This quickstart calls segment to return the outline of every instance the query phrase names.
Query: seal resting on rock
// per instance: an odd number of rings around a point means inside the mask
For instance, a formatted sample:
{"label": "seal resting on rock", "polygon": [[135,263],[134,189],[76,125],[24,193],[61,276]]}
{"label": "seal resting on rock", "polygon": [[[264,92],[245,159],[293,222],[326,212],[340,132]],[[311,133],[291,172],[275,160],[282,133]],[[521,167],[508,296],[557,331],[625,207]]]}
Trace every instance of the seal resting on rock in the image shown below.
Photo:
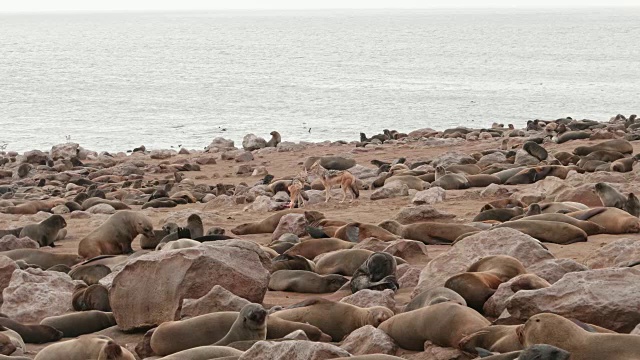
{"label": "seal resting on rock", "polygon": [[371,325],[375,327],[393,316],[393,312],[389,308],[378,306],[367,308],[361,308],[350,304],[330,301],[330,300],[319,298],[312,298],[297,304],[290,306],[283,310],[275,312],[272,316],[291,321],[307,323],[317,327],[325,333],[331,336],[334,341],[340,341],[347,335],[359,328],[366,325]]}
{"label": "seal resting on rock", "polygon": [[115,255],[132,253],[131,243],[137,235],[142,234],[149,238],[153,238],[155,235],[153,231],[153,225],[150,219],[142,213],[123,210],[111,216],[101,225],[80,241],[78,249],[78,254],[83,257],[89,259],[101,255]]}
{"label": "seal resting on rock", "polygon": [[[289,209],[280,211],[268,217],[261,221],[250,223],[245,223],[237,226],[230,231],[236,235],[244,235],[266,233],[273,233],[277,227],[281,218],[285,215],[293,213],[303,213],[306,211],[302,209]],[[322,218],[324,217],[320,212],[308,211],[311,213],[318,213]]]}
{"label": "seal resting on rock", "polygon": [[116,325],[115,318],[111,312],[105,312],[94,310],[89,311],[85,311],[47,317],[40,322],[40,325],[45,325],[56,329],[62,332],[64,337],[75,337],[96,332]]}

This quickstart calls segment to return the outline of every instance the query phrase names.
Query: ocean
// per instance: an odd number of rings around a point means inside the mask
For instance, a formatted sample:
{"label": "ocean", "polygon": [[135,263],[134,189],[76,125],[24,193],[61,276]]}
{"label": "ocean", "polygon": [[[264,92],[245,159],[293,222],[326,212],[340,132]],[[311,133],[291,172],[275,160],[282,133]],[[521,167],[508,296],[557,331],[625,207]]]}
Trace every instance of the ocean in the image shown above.
{"label": "ocean", "polygon": [[202,150],[215,137],[231,138],[239,146],[244,135],[250,132],[268,139],[272,129],[281,132],[284,141],[358,140],[361,131],[370,136],[387,128],[404,132],[426,127],[441,129],[455,126],[484,127],[496,122],[521,126],[531,119],[554,119],[566,116],[599,120],[640,111],[640,9],[594,9],[584,10],[445,10],[222,12],[69,14],[0,14],[0,145],[12,150],[50,149],[52,145],[70,140],[92,150],[123,151],[143,144],[149,149],[183,147]]}

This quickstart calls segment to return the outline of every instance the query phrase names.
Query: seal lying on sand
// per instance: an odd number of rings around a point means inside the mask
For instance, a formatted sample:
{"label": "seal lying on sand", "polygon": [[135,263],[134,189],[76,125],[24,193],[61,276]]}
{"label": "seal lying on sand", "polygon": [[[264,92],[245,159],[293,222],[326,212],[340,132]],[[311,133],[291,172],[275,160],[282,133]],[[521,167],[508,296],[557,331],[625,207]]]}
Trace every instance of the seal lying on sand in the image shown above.
{"label": "seal lying on sand", "polygon": [[150,219],[142,213],[124,210],[116,213],[110,217],[101,225],[80,241],[78,248],[78,254],[83,257],[89,259],[101,255],[115,255],[132,253],[131,243],[138,234],[143,234],[149,238],[153,238],[155,235],[153,231],[153,225]]}
{"label": "seal lying on sand", "polygon": [[35,360],[61,360],[66,359],[70,360],[83,359],[128,360],[136,360],[133,354],[113,341],[111,338],[99,335],[85,335],[78,338],[50,345],[43,349],[36,355]]}

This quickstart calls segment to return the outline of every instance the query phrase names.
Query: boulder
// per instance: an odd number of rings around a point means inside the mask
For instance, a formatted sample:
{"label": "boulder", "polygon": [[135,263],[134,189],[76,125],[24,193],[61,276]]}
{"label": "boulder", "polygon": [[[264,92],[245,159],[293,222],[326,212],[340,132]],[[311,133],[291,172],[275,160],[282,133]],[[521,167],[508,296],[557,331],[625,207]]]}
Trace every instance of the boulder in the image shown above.
{"label": "boulder", "polygon": [[552,259],[541,261],[532,265],[527,268],[528,272],[534,273],[552,284],[558,281],[567,273],[590,270],[587,267],[571,259],[562,258],[564,259]]}
{"label": "boulder", "polygon": [[[532,276],[532,274],[521,274],[499,285],[495,292],[485,303],[483,307],[483,313],[485,316],[497,318],[501,316],[505,310],[508,302],[515,292],[512,289],[512,285],[524,278],[528,278]],[[546,283],[545,286],[549,286],[551,284]],[[523,290],[533,290],[531,289],[520,289]],[[543,282],[538,279],[541,283]]]}
{"label": "boulder", "polygon": [[18,162],[33,164],[34,165],[46,164],[47,160],[49,157],[43,152],[39,150],[31,150],[33,151],[28,151],[24,153],[22,157],[22,161]]}
{"label": "boulder", "polygon": [[290,233],[295,235],[301,237],[306,235],[306,227],[308,224],[304,214],[287,214],[282,216],[275,230],[272,235],[272,240],[277,240],[284,234]]}
{"label": "boulder", "polygon": [[397,350],[398,346],[392,338],[383,331],[376,328],[371,325],[365,325],[346,336],[342,342],[340,347],[353,355],[380,354],[394,355]]}
{"label": "boulder", "polygon": [[214,210],[218,210],[236,205],[233,197],[223,194],[217,196],[214,198],[209,200],[204,207],[204,210],[209,211]]}
{"label": "boulder", "polygon": [[216,152],[220,151],[225,150],[235,149],[233,140],[228,140],[221,137],[217,137],[212,140],[212,141],[205,149],[206,152]]}
{"label": "boulder", "polygon": [[13,273],[18,267],[15,262],[11,259],[3,255],[0,255],[0,305],[2,305],[2,291],[10,285],[11,278]]}
{"label": "boulder", "polygon": [[51,209],[52,214],[61,215],[65,214],[70,213],[70,211],[68,207],[64,205],[58,205]]}
{"label": "boulder", "polygon": [[431,205],[442,202],[446,199],[446,192],[443,188],[439,187],[434,187],[429,189],[417,192],[413,198],[412,203],[416,205],[422,205],[424,204]]}
{"label": "boulder", "polygon": [[265,166],[257,166],[253,171],[251,175],[252,176],[259,177],[263,177],[269,174]]}
{"label": "boulder", "polygon": [[355,177],[361,180],[365,179],[374,178],[378,176],[377,173],[377,169],[367,167],[357,164],[356,165],[348,169],[348,171],[352,173]]}
{"label": "boulder", "polygon": [[113,214],[116,212],[115,208],[108,204],[102,203],[103,204],[99,204],[95,205],[88,209],[86,211],[91,214]]}
{"label": "boulder", "polygon": [[306,148],[304,145],[300,144],[296,144],[292,142],[284,141],[286,142],[282,142],[277,145],[277,151],[280,152],[296,152],[304,150]]}
{"label": "boulder", "polygon": [[18,238],[13,235],[6,235],[0,239],[0,251],[7,251],[17,249],[22,249],[29,248],[34,249],[39,248],[39,244],[35,241],[28,237]]}
{"label": "boulder", "polygon": [[253,160],[254,158],[252,153],[248,151],[244,151],[236,156],[235,159],[236,162],[248,162]]}
{"label": "boulder", "polygon": [[599,248],[590,254],[583,262],[591,269],[596,269],[618,267],[625,267],[636,261],[640,261],[640,241],[632,238],[622,238],[624,239],[617,240],[603,247]]}
{"label": "boulder", "polygon": [[476,164],[482,168],[484,168],[494,164],[505,163],[506,161],[506,156],[501,152],[493,152],[495,153],[488,154],[481,157]]}
{"label": "boulder", "polygon": [[529,154],[529,153],[522,149],[517,149],[514,164],[517,165],[522,166],[537,165],[540,161],[539,159]]}
{"label": "boulder", "polygon": [[195,158],[195,162],[200,165],[210,165],[215,164],[218,162],[217,161],[214,157],[210,156],[203,156]]}
{"label": "boulder", "polygon": [[257,135],[252,134],[249,134],[245,135],[242,142],[242,146],[244,150],[248,151],[252,151],[260,149],[266,147],[267,141],[263,138],[255,136]]}
{"label": "boulder", "polygon": [[236,167],[235,166],[234,174],[237,175],[249,175],[253,172],[253,168],[251,165],[247,164],[243,164]]}
{"label": "boulder", "polygon": [[603,206],[603,205],[599,197],[595,191],[595,184],[585,184],[567,189],[558,193],[554,200],[557,202],[579,202],[584,204],[590,207],[599,207]]}
{"label": "boulder", "polygon": [[449,213],[440,211],[430,205],[420,205],[414,206],[406,207],[402,209],[397,213],[393,219],[403,224],[409,224],[417,222],[421,222],[438,220],[443,219],[451,219],[456,217],[456,215]]}
{"label": "boulder", "polygon": [[127,262],[120,271],[115,273],[109,295],[112,309],[119,327],[123,331],[156,326],[165,321],[178,320],[183,299],[196,299],[206,295],[215,285],[219,285],[236,295],[256,303],[261,303],[267,290],[269,278],[270,259],[254,242],[240,240],[226,240],[190,248],[144,254]]}
{"label": "boulder", "polygon": [[399,285],[401,289],[412,288],[418,285],[419,278],[421,270],[421,268],[412,266],[408,264],[402,264],[397,266],[397,276]]}
{"label": "boulder", "polygon": [[540,191],[528,189],[523,191],[514,193],[511,197],[512,198],[519,201],[528,206],[533,203],[537,203],[541,202],[546,198],[546,194]]}
{"label": "boulder", "polygon": [[289,341],[276,342],[272,341],[262,341],[256,342],[253,346],[240,356],[238,360],[318,360],[333,359],[343,357],[351,357],[348,352],[334,345],[327,343],[298,340],[293,340]]}
{"label": "boulder", "polygon": [[481,197],[495,197],[508,195],[510,194],[510,190],[508,188],[501,186],[497,184],[490,184],[480,192]]}
{"label": "boulder", "polygon": [[250,204],[243,209],[243,211],[258,212],[266,212],[279,210],[283,208],[286,203],[281,203],[274,201],[271,197],[261,195],[256,198],[253,203]]}
{"label": "boulder", "polygon": [[603,327],[617,332],[628,333],[640,322],[640,297],[636,296],[640,293],[640,269],[628,268],[616,268],[612,269],[601,269],[569,273],[550,287],[537,290],[525,291],[519,291],[511,297],[507,305],[507,309],[512,316],[523,321],[536,314],[547,312],[553,313]]}
{"label": "boulder", "polygon": [[366,289],[362,289],[351,295],[341,299],[340,302],[349,304],[364,308],[379,306],[386,307],[395,312],[396,308],[395,294],[392,290],[388,289],[381,291]]}
{"label": "boulder", "polygon": [[189,299],[185,298],[182,303],[181,318],[189,317],[193,317],[205,314],[224,311],[239,311],[246,305],[250,303],[249,301],[232,293],[219,285],[215,285],[209,292],[202,297],[197,299]]}
{"label": "boulder", "polygon": [[9,284],[3,291],[3,302],[0,312],[14,320],[23,323],[38,323],[45,317],[61,315],[72,310],[71,305],[73,292],[75,284],[69,275],[61,272],[47,271],[34,268],[29,268],[25,270],[14,270]]}
{"label": "boulder", "polygon": [[53,160],[64,159],[69,159],[78,156],[79,148],[80,148],[79,144],[69,142],[69,143],[54,145],[52,148],[50,153]]}
{"label": "boulder", "polygon": [[174,150],[152,150],[150,153],[150,158],[153,159],[167,159],[177,154]]}
{"label": "boulder", "polygon": [[432,136],[438,133],[439,132],[435,130],[430,128],[421,128],[423,129],[419,129],[409,132],[408,137],[417,139],[423,137]]}
{"label": "boulder", "polygon": [[444,166],[445,168],[451,165],[460,164],[471,164],[476,163],[476,160],[466,154],[455,151],[449,151],[434,158],[431,164],[435,167],[438,166]]}
{"label": "boulder", "polygon": [[414,290],[412,296],[415,296],[421,292],[439,286],[443,286],[447,279],[454,275],[464,272],[473,263],[482,257],[493,255],[509,255],[521,261],[524,266],[528,267],[541,261],[555,258],[549,251],[545,249],[539,241],[530,236],[516,230],[508,228],[499,228],[480,232],[467,237],[458,242],[449,250],[430,261],[421,272],[418,286]]}
{"label": "boulder", "polygon": [[390,254],[403,259],[409,262],[422,262],[426,263],[429,259],[427,247],[423,242],[405,239],[400,239],[390,242],[385,242],[388,246],[383,249],[383,251]]}
{"label": "boulder", "polygon": [[397,181],[393,181],[386,184],[382,187],[372,192],[370,196],[370,200],[377,200],[403,196],[409,196],[409,189],[407,185]]}

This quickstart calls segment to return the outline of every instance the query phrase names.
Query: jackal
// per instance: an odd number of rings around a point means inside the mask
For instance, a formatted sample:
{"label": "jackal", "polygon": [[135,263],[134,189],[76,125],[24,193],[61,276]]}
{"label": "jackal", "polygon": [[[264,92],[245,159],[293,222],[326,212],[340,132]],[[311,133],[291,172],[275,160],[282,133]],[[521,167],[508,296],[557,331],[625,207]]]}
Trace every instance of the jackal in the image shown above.
{"label": "jackal", "polygon": [[294,208],[297,202],[299,207],[303,207],[305,198],[308,199],[304,193],[304,184],[306,183],[308,174],[305,168],[293,179],[292,184],[288,186],[288,190],[290,194],[291,203],[290,204],[290,208]]}
{"label": "jackal", "polygon": [[325,189],[326,198],[325,202],[328,202],[331,197],[331,190],[332,186],[338,184],[342,187],[343,193],[343,198],[341,201],[342,204],[346,199],[347,195],[347,189],[351,190],[352,196],[351,202],[359,197],[359,191],[356,185],[356,179],[353,174],[346,170],[328,170],[322,167],[318,161],[313,164],[310,169],[310,172],[320,177],[322,183]]}

